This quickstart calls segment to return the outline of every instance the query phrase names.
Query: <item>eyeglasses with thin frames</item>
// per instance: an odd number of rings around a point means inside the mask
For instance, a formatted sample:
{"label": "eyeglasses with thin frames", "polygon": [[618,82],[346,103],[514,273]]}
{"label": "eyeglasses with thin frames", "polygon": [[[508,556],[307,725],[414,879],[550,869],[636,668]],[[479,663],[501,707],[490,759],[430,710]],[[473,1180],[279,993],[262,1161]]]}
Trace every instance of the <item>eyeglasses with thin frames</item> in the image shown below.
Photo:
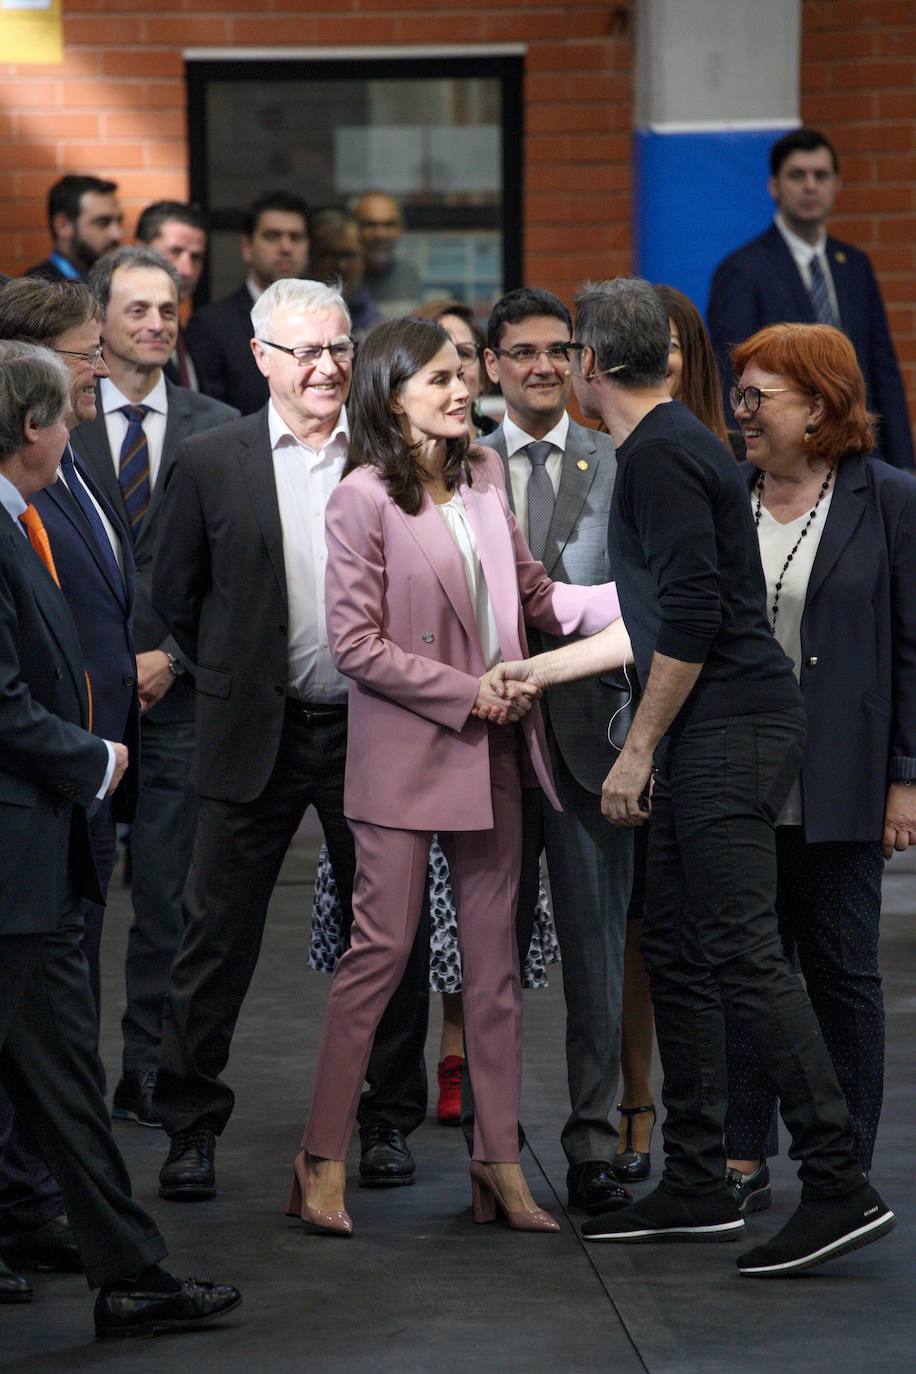
{"label": "eyeglasses with thin frames", "polygon": [[348,363],[353,360],[356,350],[356,343],[353,339],[340,340],[329,344],[315,345],[302,345],[291,347],[263,339],[257,339],[264,346],[268,346],[284,352],[291,356],[301,365],[316,365],[326,351],[335,363]]}
{"label": "eyeglasses with thin frames", "polygon": [[577,357],[584,345],[573,341],[562,342],[540,349],[530,345],[519,344],[510,349],[491,348],[491,352],[500,357],[507,357],[512,361],[519,364],[533,364],[543,355],[552,363],[570,362],[570,353]]}
{"label": "eyeglasses with thin frames", "polygon": [[103,356],[103,349],[104,347],[101,343],[94,352],[81,352],[56,348],[51,350],[65,356],[75,357],[89,364],[93,367],[97,367]]}
{"label": "eyeglasses with thin frames", "polygon": [[759,411],[763,399],[773,394],[786,393],[797,389],[796,388],[770,387],[763,387],[749,386],[743,389],[736,383],[730,387],[728,397],[732,410],[736,411],[743,406],[749,414],[754,415]]}

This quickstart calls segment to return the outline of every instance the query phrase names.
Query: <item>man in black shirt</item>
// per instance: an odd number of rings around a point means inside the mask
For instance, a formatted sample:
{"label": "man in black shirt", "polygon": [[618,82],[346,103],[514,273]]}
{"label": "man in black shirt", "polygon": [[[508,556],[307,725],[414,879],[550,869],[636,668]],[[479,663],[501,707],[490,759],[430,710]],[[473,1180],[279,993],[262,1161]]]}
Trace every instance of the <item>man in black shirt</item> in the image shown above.
{"label": "man in black shirt", "polygon": [[[730,452],[681,404],[670,401],[665,382],[669,337],[668,313],[649,283],[622,278],[587,288],[579,298],[575,339],[583,345],[573,383],[584,414],[603,420],[617,447],[618,469],[609,528],[609,554],[644,693],[626,742],[604,785],[601,810],[614,825],[639,826],[652,819],[642,946],[650,976],[664,1080],[666,1165],[659,1187],[639,1203],[584,1223],[586,1239],[623,1242],[738,1240],[746,1227],[726,1178],[723,1133],[727,1097],[723,1004],[744,1022],[777,1088],[803,1185],[801,1204],[778,1236],[738,1259],[740,1272],[764,1278],[796,1272],[877,1239],[894,1226],[894,1216],[865,1179],[853,1152],[848,1113],[806,993],[782,953],[776,918],[775,823],[801,762],[805,733],[804,711],[789,663],[768,630],[762,572],[747,492]],[[533,662],[542,685],[605,669],[599,636]]]}

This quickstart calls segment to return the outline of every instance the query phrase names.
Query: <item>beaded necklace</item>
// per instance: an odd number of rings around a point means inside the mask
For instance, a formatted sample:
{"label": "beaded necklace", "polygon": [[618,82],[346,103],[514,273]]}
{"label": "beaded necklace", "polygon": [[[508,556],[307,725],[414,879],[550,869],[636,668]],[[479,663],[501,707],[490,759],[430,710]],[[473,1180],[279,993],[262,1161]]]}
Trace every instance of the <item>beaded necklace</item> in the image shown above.
{"label": "beaded necklace", "polygon": [[[810,512],[806,523],[792,549],[786,559],[775,585],[775,594],[771,612],[770,628],[775,637],[780,594],[786,574],[793,559],[816,516],[819,507],[828,490],[834,470],[830,468],[820,488],[814,508]],[[762,510],[762,496],[765,476],[762,471],[756,485],[756,503],[754,517],[755,527],[759,528]]]}

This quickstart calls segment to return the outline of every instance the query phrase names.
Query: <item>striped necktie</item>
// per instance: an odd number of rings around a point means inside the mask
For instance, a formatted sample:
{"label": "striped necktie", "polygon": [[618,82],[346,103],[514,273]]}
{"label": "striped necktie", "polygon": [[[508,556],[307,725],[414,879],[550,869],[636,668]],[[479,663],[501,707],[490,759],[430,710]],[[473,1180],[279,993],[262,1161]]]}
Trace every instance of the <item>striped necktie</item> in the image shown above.
{"label": "striped necktie", "polygon": [[144,405],[127,405],[120,408],[129,422],[119,457],[118,479],[127,513],[132,539],[136,542],[145,513],[149,504],[151,491],[148,442],[143,427],[143,421],[150,408]]}
{"label": "striped necktie", "polygon": [[810,260],[809,266],[811,287],[810,293],[813,310],[818,323],[835,326],[837,322],[832,305],[825,275],[818,255],[814,254]]}
{"label": "striped necktie", "polygon": [[527,490],[528,544],[535,558],[543,560],[556,500],[552,482],[545,463],[555,447],[552,443],[540,441],[528,443],[526,451],[531,467]]}

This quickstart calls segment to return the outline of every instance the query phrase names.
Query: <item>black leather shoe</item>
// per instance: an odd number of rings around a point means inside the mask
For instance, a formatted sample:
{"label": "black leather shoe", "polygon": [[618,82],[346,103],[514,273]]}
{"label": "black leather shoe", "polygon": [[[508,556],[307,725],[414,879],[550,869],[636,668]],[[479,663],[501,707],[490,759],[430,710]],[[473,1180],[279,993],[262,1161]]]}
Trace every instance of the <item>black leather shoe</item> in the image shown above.
{"label": "black leather shoe", "polygon": [[180,1292],[165,1294],[158,1292],[103,1290],[97,1298],[94,1311],[96,1340],[111,1340],[150,1337],[160,1333],[191,1327],[221,1317],[239,1305],[243,1299],[238,1290],[230,1285],[189,1278],[180,1282]]}
{"label": "black leather shoe", "polygon": [[631,1194],[615,1179],[609,1161],[584,1161],[569,1167],[567,1172],[568,1206],[581,1209],[590,1215],[614,1211],[630,1205],[633,1201]]}
{"label": "black leather shoe", "polygon": [[402,1131],[383,1121],[374,1121],[360,1129],[361,1155],[359,1170],[359,1186],[371,1188],[413,1185],[416,1165]]}
{"label": "black leather shoe", "polygon": [[612,1164],[613,1172],[618,1180],[629,1183],[645,1181],[651,1173],[651,1157],[650,1150],[638,1151],[633,1146],[633,1122],[635,1117],[651,1113],[652,1117],[649,1141],[650,1146],[656,1120],[656,1110],[653,1104],[634,1107],[625,1107],[618,1103],[618,1112],[626,1119],[626,1131],[623,1149],[616,1154]]}
{"label": "black leather shoe", "polygon": [[764,1159],[753,1174],[745,1175],[735,1168],[726,1169],[726,1182],[738,1204],[739,1212],[743,1215],[768,1209],[771,1205],[771,1187],[767,1161]]}
{"label": "black leather shoe", "polygon": [[84,1273],[84,1267],[67,1218],[66,1214],[58,1216],[39,1226],[8,1237],[0,1241],[0,1251],[6,1263],[21,1271],[31,1271],[44,1270],[53,1272]]}
{"label": "black leather shoe", "polygon": [[172,1138],[168,1157],[159,1174],[159,1195],[166,1200],[202,1200],[214,1197],[216,1193],[214,1158],[215,1148],[215,1133],[208,1128],[201,1127],[176,1133]]}
{"label": "black leather shoe", "polygon": [[153,1107],[153,1096],[156,1080],[156,1069],[151,1069],[144,1072],[130,1072],[123,1075],[114,1092],[111,1115],[114,1119],[135,1121],[137,1124],[148,1127],[161,1127],[161,1119]]}
{"label": "black leather shoe", "polygon": [[32,1301],[34,1295],[32,1287],[29,1281],[24,1275],[11,1272],[0,1259],[0,1303],[22,1303]]}

